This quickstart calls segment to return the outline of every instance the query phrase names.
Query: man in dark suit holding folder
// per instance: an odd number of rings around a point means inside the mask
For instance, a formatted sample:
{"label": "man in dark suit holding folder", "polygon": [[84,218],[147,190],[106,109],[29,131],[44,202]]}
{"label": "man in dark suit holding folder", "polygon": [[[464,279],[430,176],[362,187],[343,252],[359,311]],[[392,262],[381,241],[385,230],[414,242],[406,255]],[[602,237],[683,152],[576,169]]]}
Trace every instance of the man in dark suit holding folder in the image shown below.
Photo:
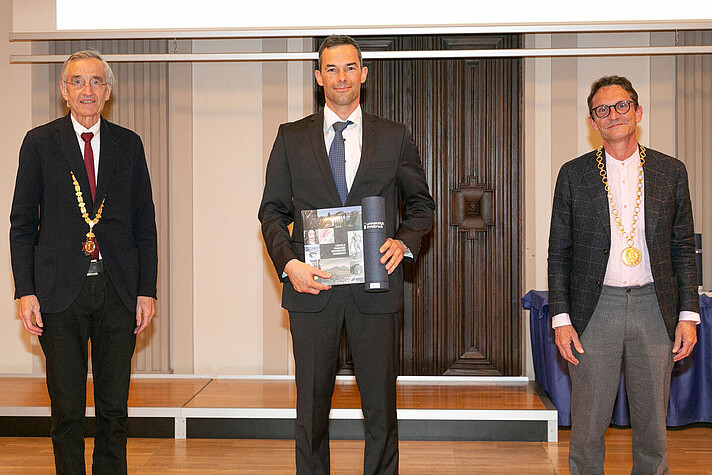
{"label": "man in dark suit holding folder", "polygon": [[559,351],[569,365],[572,387],[572,428],[569,449],[569,463],[572,474],[602,474],[605,451],[604,434],[610,424],[620,379],[621,363],[625,365],[625,376],[633,436],[633,474],[667,474],[666,419],[672,364],[688,356],[696,344],[696,323],[700,321],[692,211],[685,165],[672,157],[640,145],[637,141],[636,127],[643,115],[637,93],[627,78],[609,75],[593,83],[588,100],[590,126],[601,134],[603,146],[564,164],[559,173],[554,196],[549,243],[549,306]]}
{"label": "man in dark suit holding folder", "polygon": [[[423,238],[432,228],[434,206],[415,145],[405,126],[362,111],[359,103],[361,86],[367,75],[358,45],[349,36],[329,36],[319,49],[319,69],[314,73],[318,84],[324,87],[326,105],[325,110],[295,122],[281,125],[268,162],[263,197],[259,212],[265,244],[278,274],[284,283],[282,304],[289,312],[296,368],[297,402],[296,441],[296,461],[298,474],[324,474],[330,471],[328,419],[337,369],[337,357],[342,327],[346,327],[364,414],[366,444],[365,449],[364,474],[389,474],[398,472],[398,444],[396,406],[396,380],[398,368],[398,334],[399,313],[403,304],[403,278],[401,262],[404,256],[417,256]],[[385,200],[387,239],[381,248],[381,260],[389,274],[389,292],[367,293],[362,283],[330,287],[314,280],[315,276],[328,279],[330,275],[304,263],[302,210],[360,205],[363,197],[382,196]],[[404,212],[398,223],[399,199]],[[287,227],[294,223],[291,237]]]}
{"label": "man in dark suit holding folder", "polygon": [[57,474],[77,474],[85,472],[84,446],[88,339],[91,345],[96,427],[92,473],[126,474],[127,404],[132,357],[137,334],[148,326],[154,314],[157,271],[157,244],[154,207],[149,176],[141,140],[134,132],[102,119],[100,114],[111,93],[114,80],[111,68],[96,51],[88,50],[72,54],[62,67],[60,89],[71,114],[29,131],[22,143],[11,215],[10,243],[16,298],[20,300],[20,318],[27,332],[38,336],[46,359],[47,384],[51,402],[52,436]]}

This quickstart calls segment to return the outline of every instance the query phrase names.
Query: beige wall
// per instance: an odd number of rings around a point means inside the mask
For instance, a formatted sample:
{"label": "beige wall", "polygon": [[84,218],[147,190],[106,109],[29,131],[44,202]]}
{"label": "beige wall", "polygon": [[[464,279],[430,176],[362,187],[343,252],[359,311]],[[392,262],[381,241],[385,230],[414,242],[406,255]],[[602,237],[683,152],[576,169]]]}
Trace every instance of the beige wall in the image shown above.
{"label": "beige wall", "polygon": [[[288,374],[291,370],[291,350],[286,313],[280,307],[281,288],[264,248],[257,216],[264,180],[264,169],[279,123],[304,116],[313,106],[304,93],[305,88],[311,91],[311,82],[306,78],[308,63],[247,62],[243,63],[209,63],[193,65],[193,292],[194,372],[200,374]],[[305,46],[302,40],[213,40],[193,41],[193,52],[232,51],[284,51],[287,47],[298,52]]]}
{"label": "beige wall", "polygon": [[[262,373],[262,311],[261,299],[254,298],[261,293],[262,253],[256,218],[261,182],[262,124],[261,63],[202,63],[193,65],[193,200],[194,330],[195,372],[200,373],[225,374]],[[194,53],[211,52],[216,48],[234,48],[237,52],[261,49],[261,40],[242,41],[226,40],[222,41],[195,41],[193,47]]]}
{"label": "beige wall", "polygon": [[[201,374],[287,374],[293,371],[287,313],[280,307],[281,286],[263,246],[257,213],[263,188],[265,167],[279,123],[300,118],[312,111],[310,63],[250,62],[244,63],[210,63],[193,65],[193,177],[192,188],[193,198],[193,372]],[[270,39],[266,40],[206,40],[193,42],[193,52],[232,51],[309,51],[312,44],[303,40]]]}
{"label": "beige wall", "polygon": [[6,41],[12,28],[13,0],[0,0],[0,76],[2,83],[0,90],[0,100],[5,112],[0,119],[0,161],[3,171],[0,175],[0,216],[4,231],[0,233],[0,290],[3,296],[0,300],[0,373],[32,373],[32,338],[22,328],[17,315],[17,308],[13,298],[14,289],[11,272],[8,235],[9,225],[9,215],[18,160],[18,152],[24,135],[32,127],[31,67],[27,65],[10,65],[8,59],[10,54],[29,54],[29,44],[11,45]]}
{"label": "beige wall", "polygon": [[[14,0],[7,3],[14,4],[14,13],[6,18],[13,20],[13,32],[44,32],[56,30],[56,0]],[[7,36],[2,37],[7,39]]]}

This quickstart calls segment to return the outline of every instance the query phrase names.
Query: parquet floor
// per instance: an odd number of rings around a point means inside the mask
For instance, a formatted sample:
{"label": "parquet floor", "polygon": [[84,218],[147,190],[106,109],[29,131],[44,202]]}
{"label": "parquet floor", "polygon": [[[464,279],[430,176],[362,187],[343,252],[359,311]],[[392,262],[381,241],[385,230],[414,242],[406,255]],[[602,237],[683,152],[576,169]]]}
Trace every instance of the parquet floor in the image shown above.
{"label": "parquet floor", "polygon": [[[129,439],[128,446],[129,473],[139,475],[168,474],[294,474],[294,442],[286,440],[219,440]],[[568,431],[561,430],[558,443],[535,442],[444,442],[401,441],[400,446],[400,473],[406,475],[516,474],[567,474]],[[689,428],[668,432],[670,474],[712,474],[712,428]],[[54,473],[51,443],[47,438],[0,438],[0,475],[49,475]],[[615,475],[629,474],[632,466],[630,448],[631,430],[610,428],[606,435],[607,453],[605,465],[606,474]],[[363,441],[331,441],[332,474],[362,474]],[[87,438],[87,460],[88,474],[91,458],[92,440]]]}
{"label": "parquet floor", "polygon": [[[294,474],[294,442],[290,440],[190,439],[132,439],[128,441],[129,473],[141,475],[166,474]],[[558,442],[401,441],[400,446],[400,473],[405,474],[543,474],[568,473],[567,466],[569,432],[561,429]],[[292,380],[271,380],[261,381],[233,379],[132,378],[129,407],[171,407],[202,408],[243,407],[294,408],[295,390]],[[410,381],[398,381],[398,407],[405,409],[539,409],[545,407],[530,384],[426,384]],[[670,474],[712,474],[712,428],[699,427],[668,431]],[[0,437],[0,475],[38,475],[54,473],[52,448],[50,438]],[[49,404],[44,378],[0,378],[0,407],[41,407]],[[605,468],[607,474],[628,474],[631,468],[631,430],[611,428],[606,435],[608,449]],[[332,441],[332,474],[362,474],[363,441]],[[333,401],[334,408],[359,407],[359,394],[353,382],[340,380],[337,385]],[[87,465],[91,463],[92,439],[86,439]],[[91,379],[86,392],[91,406]]]}
{"label": "parquet floor", "polygon": [[[218,408],[224,407],[257,408],[296,408],[296,389],[293,380],[218,379],[200,378],[193,379],[171,378],[142,378],[134,377],[131,381],[129,397],[129,407],[195,407]],[[415,381],[398,381],[398,407],[402,409],[463,409],[536,410],[545,408],[531,384],[498,383],[468,384],[464,383],[428,384]],[[44,378],[34,377],[0,378],[0,406],[50,406]],[[337,380],[332,404],[334,408],[360,408],[360,397],[353,379]],[[93,390],[91,377],[87,383],[87,404],[93,407]]]}

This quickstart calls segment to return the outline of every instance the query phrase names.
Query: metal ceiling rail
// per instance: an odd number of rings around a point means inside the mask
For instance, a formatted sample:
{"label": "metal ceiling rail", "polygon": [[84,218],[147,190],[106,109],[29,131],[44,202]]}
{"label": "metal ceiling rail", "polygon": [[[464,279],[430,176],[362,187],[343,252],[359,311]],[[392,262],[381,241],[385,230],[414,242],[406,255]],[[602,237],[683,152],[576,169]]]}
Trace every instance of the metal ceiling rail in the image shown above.
{"label": "metal ceiling rail", "polygon": [[344,34],[353,36],[394,35],[474,34],[501,33],[552,33],[569,32],[574,33],[597,32],[613,32],[695,30],[703,30],[712,28],[712,20],[653,20],[647,21],[596,22],[576,23],[568,22],[534,23],[480,24],[474,23],[455,25],[429,25],[425,26],[411,25],[341,26],[253,28],[178,29],[78,30],[63,30],[40,32],[14,32],[10,34],[10,41],[86,40],[129,39],[203,39],[301,37],[326,36],[330,34]]}
{"label": "metal ceiling rail", "polygon": [[[550,57],[630,56],[686,55],[695,54],[712,54],[712,46],[648,46],[644,47],[569,48],[501,49],[406,51],[372,51],[363,53],[364,59],[438,59],[461,58]],[[310,61],[318,59],[318,52],[273,52],[271,53],[216,53],[120,54],[108,54],[103,56],[108,62],[251,62],[274,61]],[[10,62],[15,64],[60,63],[65,61],[68,55],[10,55]]]}

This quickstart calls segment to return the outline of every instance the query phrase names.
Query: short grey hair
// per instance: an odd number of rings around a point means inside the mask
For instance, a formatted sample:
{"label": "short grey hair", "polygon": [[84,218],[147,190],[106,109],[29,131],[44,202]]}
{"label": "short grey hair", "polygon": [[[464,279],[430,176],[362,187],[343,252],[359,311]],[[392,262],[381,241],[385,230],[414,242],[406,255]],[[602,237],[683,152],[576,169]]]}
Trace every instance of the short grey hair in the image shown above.
{"label": "short grey hair", "polygon": [[73,53],[63,64],[60,75],[60,82],[63,83],[66,81],[66,73],[69,66],[74,61],[86,59],[96,59],[100,61],[104,68],[105,78],[106,82],[110,84],[110,89],[115,83],[115,76],[109,64],[105,61],[97,50],[93,49],[88,49]]}

